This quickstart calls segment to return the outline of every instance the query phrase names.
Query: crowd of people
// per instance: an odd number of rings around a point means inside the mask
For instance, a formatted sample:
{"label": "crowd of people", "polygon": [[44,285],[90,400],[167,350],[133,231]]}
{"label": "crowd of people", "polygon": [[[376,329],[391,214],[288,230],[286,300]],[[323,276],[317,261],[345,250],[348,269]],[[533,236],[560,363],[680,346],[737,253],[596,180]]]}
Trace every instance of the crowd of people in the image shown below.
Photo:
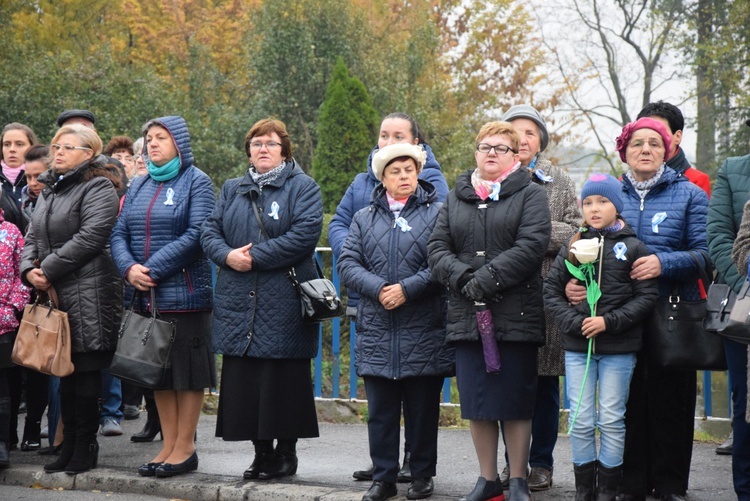
{"label": "crowd of people", "polygon": [[[577,501],[644,501],[650,494],[666,501],[684,500],[689,486],[696,393],[696,372],[662,367],[649,356],[650,315],[659,299],[676,294],[687,300],[706,298],[697,278],[714,262],[718,280],[738,291],[746,280],[750,250],[750,156],[727,159],[714,183],[690,164],[680,146],[685,122],[679,109],[662,101],[648,104],[633,122],[625,125],[615,143],[624,175],[592,174],[581,188],[580,203],[569,174],[542,156],[551,139],[545,119],[532,105],[516,105],[477,131],[473,167],[459,174],[452,190],[415,120],[404,112],[386,115],[364,172],[355,177],[330,221],[328,235],[348,297],[347,317],[356,330],[355,365],[367,393],[370,467],[353,472],[354,479],[372,482],[362,501],[381,501],[398,495],[397,482],[409,482],[406,499],[425,499],[434,493],[438,450],[439,397],[444,377],[456,376],[462,415],[469,423],[480,475],[464,501],[531,500],[531,492],[552,488],[555,460],[573,464]],[[19,448],[17,419],[24,389],[27,409],[20,449],[53,456],[43,471],[76,474],[97,467],[99,435],[122,435],[121,419],[137,418],[143,398],[148,412],[144,429],[130,438],[135,442],[152,441],[161,433],[163,447],[137,469],[141,477],[172,477],[199,469],[195,438],[205,391],[219,385],[215,356],[222,355],[216,436],[228,441],[252,441],[254,451],[243,479],[262,481],[297,473],[297,440],[319,436],[309,363],[318,351],[317,326],[304,320],[297,283],[319,277],[314,255],[324,224],[321,189],[294,159],[292,141],[283,122],[272,117],[256,122],[243,141],[249,165],[244,176],[226,181],[216,197],[210,177],[195,165],[187,122],[180,116],[157,117],[143,124],[141,137],[114,136],[105,147],[95,128],[96,116],[88,110],[66,110],[57,117],[58,130],[45,146],[28,126],[13,122],[2,129],[0,219],[0,468],[10,467],[10,451]],[[133,304],[176,325],[168,375],[157,387],[142,388],[109,374],[123,309]],[[73,374],[57,379],[12,364],[11,353],[24,306],[54,293],[70,321]],[[750,500],[750,425],[746,422],[748,394],[747,347],[726,339],[725,350],[732,385],[733,477],[738,500]],[[555,458],[562,374],[570,401],[571,458]],[[42,447],[42,420],[46,408],[49,447]],[[400,460],[402,415],[404,422],[404,457]],[[501,438],[507,455],[497,461]]]}

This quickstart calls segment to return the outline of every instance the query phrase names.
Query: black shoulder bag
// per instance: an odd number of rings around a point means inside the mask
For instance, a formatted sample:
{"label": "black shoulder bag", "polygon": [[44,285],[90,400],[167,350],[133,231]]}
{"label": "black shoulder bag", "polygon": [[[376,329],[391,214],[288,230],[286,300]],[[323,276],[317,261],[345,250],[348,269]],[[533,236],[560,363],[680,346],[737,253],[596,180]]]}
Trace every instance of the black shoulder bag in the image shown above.
{"label": "black shoulder bag", "polygon": [[[671,295],[664,297],[660,297],[656,304],[650,323],[647,327],[644,337],[648,359],[653,364],[660,367],[689,370],[702,370],[721,371],[727,369],[722,339],[706,330],[703,325],[703,320],[706,315],[706,300],[686,301],[680,297],[677,284],[673,284]],[[701,264],[693,252],[688,252],[700,269],[700,278],[706,289],[710,281],[708,276],[713,270],[707,255],[700,253],[706,261],[709,272]]]}
{"label": "black shoulder bag", "polygon": [[[313,258],[315,262],[318,275],[318,278],[302,282],[298,282],[294,266],[286,274],[294,287],[298,292],[300,296],[302,316],[306,323],[317,323],[345,315],[346,308],[340,299],[333,283],[324,276],[317,259]],[[271,240],[265,229],[255,199],[251,194],[251,200],[255,217],[264,236]]]}

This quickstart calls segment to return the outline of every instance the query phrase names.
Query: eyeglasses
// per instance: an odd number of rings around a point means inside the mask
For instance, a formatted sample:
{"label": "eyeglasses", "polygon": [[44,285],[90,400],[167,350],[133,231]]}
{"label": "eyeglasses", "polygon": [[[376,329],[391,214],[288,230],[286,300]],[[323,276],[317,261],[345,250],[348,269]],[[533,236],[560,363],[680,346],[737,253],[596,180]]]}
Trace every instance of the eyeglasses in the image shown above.
{"label": "eyeglasses", "polygon": [[69,145],[69,144],[64,145],[56,144],[57,143],[49,145],[52,151],[57,152],[63,150],[66,152],[71,152],[75,150],[91,150],[91,148],[78,146]]}
{"label": "eyeglasses", "polygon": [[517,151],[506,145],[501,144],[497,145],[490,145],[486,143],[479,143],[476,148],[477,151],[484,154],[488,154],[494,150],[495,154],[499,155],[506,154],[509,152],[517,153]]}
{"label": "eyeglasses", "polygon": [[265,146],[267,149],[271,149],[283,146],[280,143],[272,141],[265,143],[258,141],[256,142],[251,142],[250,144],[250,148],[252,149],[259,150]]}

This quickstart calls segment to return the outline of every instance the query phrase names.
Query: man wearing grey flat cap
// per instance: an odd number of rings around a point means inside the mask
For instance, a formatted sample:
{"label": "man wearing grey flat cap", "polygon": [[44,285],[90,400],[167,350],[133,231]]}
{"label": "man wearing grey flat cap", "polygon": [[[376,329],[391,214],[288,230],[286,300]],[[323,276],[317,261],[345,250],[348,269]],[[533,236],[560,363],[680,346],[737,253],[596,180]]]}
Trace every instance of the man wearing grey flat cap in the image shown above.
{"label": "man wearing grey flat cap", "polygon": [[[541,154],[549,145],[549,135],[545,120],[533,106],[524,104],[514,106],[507,110],[501,119],[511,123],[520,136],[519,158],[522,166],[528,169],[533,181],[546,189],[552,224],[551,238],[542,267],[542,276],[546,277],[561,247],[569,241],[581,223],[581,216],[577,201],[574,182],[562,168],[555,166]],[[528,479],[530,491],[543,491],[552,487],[553,451],[557,441],[560,403],[559,376],[565,374],[561,332],[552,320],[552,315],[545,309],[546,344],[538,350],[538,378],[535,411],[532,421],[532,441],[529,459],[530,471]],[[507,485],[509,477],[509,469],[507,465],[501,474],[501,480]]]}

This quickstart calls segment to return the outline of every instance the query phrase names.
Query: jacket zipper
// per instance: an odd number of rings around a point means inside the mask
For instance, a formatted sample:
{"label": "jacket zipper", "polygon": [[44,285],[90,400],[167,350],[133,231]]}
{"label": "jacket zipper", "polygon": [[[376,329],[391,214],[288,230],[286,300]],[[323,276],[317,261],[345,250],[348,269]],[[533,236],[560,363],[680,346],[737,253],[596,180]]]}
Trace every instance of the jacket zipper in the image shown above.
{"label": "jacket zipper", "polygon": [[152,209],[164,185],[161,183],[151,201],[147,210],[146,219],[146,240],[144,250],[146,261],[149,257],[150,243],[150,217]]}
{"label": "jacket zipper", "polygon": [[183,272],[185,276],[188,292],[192,294],[193,292],[193,286],[191,281],[189,272],[188,272],[187,268],[183,268]]}

